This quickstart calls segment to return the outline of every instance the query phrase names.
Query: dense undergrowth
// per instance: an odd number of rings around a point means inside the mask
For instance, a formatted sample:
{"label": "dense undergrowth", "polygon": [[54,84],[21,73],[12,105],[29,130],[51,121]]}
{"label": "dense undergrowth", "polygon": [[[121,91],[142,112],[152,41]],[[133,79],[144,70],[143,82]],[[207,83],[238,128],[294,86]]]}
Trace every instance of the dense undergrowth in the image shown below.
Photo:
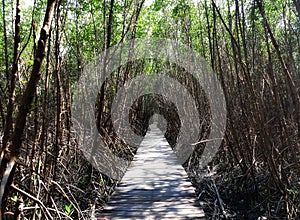
{"label": "dense undergrowth", "polygon": [[[98,214],[118,183],[99,172],[90,164],[81,151],[72,119],[72,104],[76,95],[75,89],[83,71],[102,52],[109,48],[136,38],[166,38],[178,41],[195,50],[205,60],[215,73],[224,91],[227,115],[226,131],[221,146],[208,167],[201,167],[202,154],[211,130],[211,115],[209,101],[204,88],[188,70],[165,59],[141,59],[121,65],[107,78],[101,87],[96,102],[91,104],[95,108],[85,114],[91,114],[105,143],[115,155],[130,161],[137,150],[120,137],[113,126],[111,111],[112,102],[124,84],[141,75],[154,76],[164,74],[180,83],[192,95],[199,114],[200,125],[196,127],[192,120],[188,122],[191,133],[200,130],[194,152],[183,165],[196,189],[201,204],[209,219],[299,219],[300,199],[300,41],[300,5],[299,0],[265,1],[257,0],[227,1],[167,1],[157,0],[150,2],[129,0],[123,1],[111,0],[107,1],[81,0],[62,1],[50,0],[36,1],[31,7],[19,1],[2,0],[1,5],[0,26],[0,123],[1,165],[0,169],[2,214],[9,212],[19,213],[20,206],[24,216],[29,219],[89,219]],[[180,97],[173,102],[160,94],[147,94],[138,98],[130,108],[129,118],[131,129],[139,136],[145,135],[153,115],[159,114],[162,119],[160,126],[172,148],[176,145],[182,124],[178,109],[188,112],[191,108],[181,103]],[[103,72],[108,69],[113,57],[106,56]],[[120,54],[127,59],[132,52]],[[144,54],[148,51],[137,51]]]}

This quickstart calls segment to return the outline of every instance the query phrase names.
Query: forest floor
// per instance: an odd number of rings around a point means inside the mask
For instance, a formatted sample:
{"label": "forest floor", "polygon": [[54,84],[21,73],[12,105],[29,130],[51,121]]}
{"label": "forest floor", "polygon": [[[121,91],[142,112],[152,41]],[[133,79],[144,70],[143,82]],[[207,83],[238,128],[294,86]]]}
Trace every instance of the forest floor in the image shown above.
{"label": "forest floor", "polygon": [[[208,219],[247,219],[251,220],[264,219],[287,219],[285,211],[285,203],[282,197],[269,181],[271,181],[270,174],[262,169],[258,164],[253,172],[242,173],[239,167],[229,168],[226,164],[219,161],[214,161],[212,165],[208,168],[201,170],[187,171],[188,175],[192,183],[196,189],[196,193],[207,218]],[[72,206],[76,211],[71,215],[72,219],[90,219],[91,215],[100,212],[113,192],[118,182],[114,181],[95,170],[86,160],[80,151],[73,150],[72,157],[62,155],[63,159],[58,167],[58,174],[55,183],[60,186],[57,191],[53,196],[56,203],[57,207],[62,209],[72,201]],[[40,187],[37,181],[32,184],[32,175],[27,174],[25,169],[20,169],[15,180],[16,185],[24,186],[27,184],[32,185],[31,191]],[[41,175],[41,182],[46,182],[47,178]],[[85,218],[79,218],[78,212]],[[294,183],[298,184],[296,176]],[[30,204],[25,201],[25,205],[29,206]],[[51,200],[47,204],[51,206]]]}
{"label": "forest floor", "polygon": [[276,219],[288,219],[284,210],[285,203],[282,198],[274,188],[273,194],[268,184],[269,178],[268,172],[260,171],[256,173],[254,179],[248,174],[242,174],[238,168],[234,169],[229,172],[223,167],[219,165],[216,165],[209,170],[190,175],[192,182],[196,188],[197,195],[208,219],[245,219],[249,220]]}

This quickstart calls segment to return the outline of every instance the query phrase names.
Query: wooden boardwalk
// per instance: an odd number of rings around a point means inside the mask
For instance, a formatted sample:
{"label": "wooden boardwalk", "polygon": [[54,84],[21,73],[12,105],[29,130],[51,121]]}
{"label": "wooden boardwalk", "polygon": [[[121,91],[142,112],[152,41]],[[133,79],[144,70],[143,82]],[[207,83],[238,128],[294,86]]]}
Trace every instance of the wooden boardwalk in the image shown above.
{"label": "wooden boardwalk", "polygon": [[205,219],[204,213],[197,201],[193,186],[191,184],[184,169],[178,162],[174,153],[160,130],[154,124],[150,126],[151,130],[146,135],[134,159],[116,190],[113,194],[109,202],[102,212],[98,219],[187,219]]}

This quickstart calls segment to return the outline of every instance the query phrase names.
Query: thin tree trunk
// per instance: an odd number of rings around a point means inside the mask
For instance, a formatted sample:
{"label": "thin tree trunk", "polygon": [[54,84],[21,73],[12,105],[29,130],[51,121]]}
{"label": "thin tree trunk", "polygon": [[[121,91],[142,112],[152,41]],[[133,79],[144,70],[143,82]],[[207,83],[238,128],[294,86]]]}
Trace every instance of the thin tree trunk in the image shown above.
{"label": "thin tree trunk", "polygon": [[[291,91],[292,101],[295,108],[295,115],[296,121],[298,125],[298,130],[297,135],[299,141],[300,139],[300,98],[297,92],[297,89],[293,80],[291,74],[288,69],[285,62],[284,61],[281,53],[280,48],[276,40],[269,24],[266,18],[263,6],[260,0],[256,0],[257,3],[261,14],[263,19],[264,24],[270,36],[271,41],[274,47],[286,78],[289,87]],[[300,143],[297,144],[300,146]]]}
{"label": "thin tree trunk", "polygon": [[112,35],[113,18],[114,11],[113,8],[114,4],[114,0],[111,0],[110,5],[109,14],[109,18],[107,28],[107,34],[106,49],[108,49],[110,47]]}
{"label": "thin tree trunk", "polygon": [[9,65],[8,50],[7,37],[6,20],[5,4],[5,0],[2,0],[2,6],[3,6],[2,10],[3,16],[2,14],[3,18],[3,31],[4,47],[5,63],[5,67],[6,67],[5,71],[6,75],[6,79],[9,80],[8,77],[9,79]]}
{"label": "thin tree trunk", "polygon": [[[113,19],[114,9],[113,4],[114,6],[114,0],[111,0],[110,2],[109,13],[109,17],[107,26],[105,24],[104,29],[105,33],[107,33],[107,35],[105,37],[106,40],[105,45],[105,50],[106,48],[103,68],[103,72],[105,76],[106,70],[107,60],[109,55],[107,49],[110,47],[112,35],[112,31]],[[98,117],[99,129],[101,129],[102,125],[101,121],[102,119],[102,115],[105,111],[105,93],[106,82],[104,82],[102,86],[100,91],[99,102],[99,112]],[[106,11],[106,7],[104,7],[104,13],[107,12]],[[104,4],[105,6],[105,2],[104,0]],[[105,17],[105,13],[104,15],[104,19]],[[106,29],[105,27],[107,27],[107,30]]]}
{"label": "thin tree trunk", "polygon": [[214,64],[213,49],[212,44],[211,29],[211,25],[209,19],[209,11],[211,10],[208,10],[207,1],[205,0],[204,5],[205,3],[205,14],[207,26],[207,32],[209,45],[210,57],[211,65],[214,69]]}
{"label": "thin tree trunk", "polygon": [[60,4],[58,4],[56,16],[56,21],[55,52],[55,68],[54,75],[56,79],[56,129],[55,142],[53,155],[55,156],[54,160],[53,177],[54,182],[56,179],[56,173],[57,165],[59,158],[59,153],[62,135],[62,126],[61,122],[62,118],[62,96],[63,98],[62,89],[60,71],[60,38],[59,31],[60,25],[59,27],[60,9]]}
{"label": "thin tree trunk", "polygon": [[15,91],[16,83],[18,72],[19,71],[18,64],[20,52],[20,35],[21,17],[20,2],[21,1],[17,0],[16,5],[16,14],[15,27],[14,48],[14,55],[12,71],[10,78],[9,95],[9,100],[7,108],[6,120],[3,139],[3,143],[2,150],[0,158],[0,162],[1,161],[5,153],[8,149],[8,142],[11,138],[10,135],[13,128],[13,114],[15,99]]}
{"label": "thin tree trunk", "polygon": [[0,128],[4,129],[5,123],[5,122],[4,107],[2,99],[2,96],[0,96],[0,112],[1,122],[0,120],[1,125]]}

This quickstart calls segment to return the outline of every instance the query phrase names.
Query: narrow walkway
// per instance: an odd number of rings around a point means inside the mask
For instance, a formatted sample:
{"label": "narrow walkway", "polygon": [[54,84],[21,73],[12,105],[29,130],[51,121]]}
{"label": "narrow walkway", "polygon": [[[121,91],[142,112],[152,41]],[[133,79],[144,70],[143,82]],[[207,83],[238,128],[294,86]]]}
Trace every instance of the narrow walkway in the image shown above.
{"label": "narrow walkway", "polygon": [[113,194],[109,202],[102,212],[100,219],[149,219],[205,219],[204,213],[197,201],[193,186],[191,184],[184,169],[177,161],[176,156],[161,132],[154,123],[150,128],[152,130],[147,133],[133,161],[116,190]]}

